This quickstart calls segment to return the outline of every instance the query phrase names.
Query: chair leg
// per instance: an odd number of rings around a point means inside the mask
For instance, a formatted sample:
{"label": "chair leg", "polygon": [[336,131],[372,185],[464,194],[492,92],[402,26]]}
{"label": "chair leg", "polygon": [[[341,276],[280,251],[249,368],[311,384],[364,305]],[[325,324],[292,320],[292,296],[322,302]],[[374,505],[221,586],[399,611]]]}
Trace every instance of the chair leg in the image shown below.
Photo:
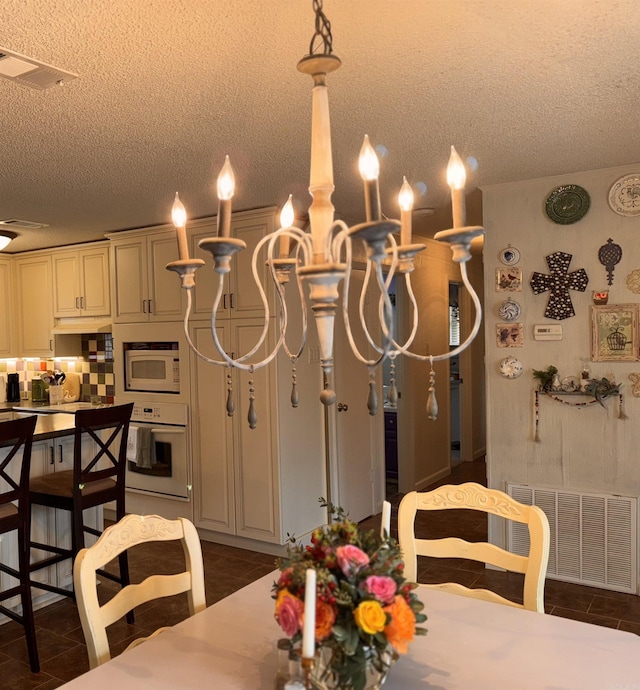
{"label": "chair leg", "polygon": [[26,527],[18,531],[19,561],[19,566],[21,593],[22,615],[29,660],[31,671],[35,673],[40,671],[39,657],[38,653],[30,583],[29,554],[29,539]]}

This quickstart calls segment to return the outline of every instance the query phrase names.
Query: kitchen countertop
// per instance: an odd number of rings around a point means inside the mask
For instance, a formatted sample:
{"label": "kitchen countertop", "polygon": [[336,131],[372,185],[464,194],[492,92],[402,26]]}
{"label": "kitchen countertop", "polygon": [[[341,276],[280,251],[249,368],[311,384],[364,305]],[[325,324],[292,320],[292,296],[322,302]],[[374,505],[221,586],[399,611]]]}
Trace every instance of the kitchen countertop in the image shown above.
{"label": "kitchen countertop", "polygon": [[75,417],[73,413],[78,409],[87,409],[99,407],[90,403],[72,403],[50,406],[46,403],[34,403],[28,400],[23,400],[16,403],[1,403],[0,413],[12,411],[21,416],[31,414],[36,414],[37,420],[34,436],[34,442],[73,434],[75,429]]}

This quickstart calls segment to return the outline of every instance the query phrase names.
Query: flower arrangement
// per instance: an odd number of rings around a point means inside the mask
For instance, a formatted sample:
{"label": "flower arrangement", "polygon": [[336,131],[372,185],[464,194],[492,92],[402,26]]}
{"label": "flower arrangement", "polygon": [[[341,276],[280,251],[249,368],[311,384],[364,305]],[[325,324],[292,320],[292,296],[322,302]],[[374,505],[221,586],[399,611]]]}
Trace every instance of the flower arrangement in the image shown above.
{"label": "flower arrangement", "polygon": [[360,690],[366,687],[367,674],[374,670],[383,675],[388,671],[391,661],[408,651],[408,645],[416,634],[425,634],[427,630],[416,625],[427,620],[415,591],[417,584],[407,582],[403,574],[404,565],[397,541],[390,538],[381,539],[374,530],[362,531],[346,515],[342,509],[319,499],[335,519],[329,525],[315,529],[309,545],[290,543],[287,556],[278,562],[281,574],[274,586],[275,618],[294,646],[301,641],[304,619],[305,577],[308,567],[316,570],[316,609],[315,640],[328,662],[321,681],[336,688]]}

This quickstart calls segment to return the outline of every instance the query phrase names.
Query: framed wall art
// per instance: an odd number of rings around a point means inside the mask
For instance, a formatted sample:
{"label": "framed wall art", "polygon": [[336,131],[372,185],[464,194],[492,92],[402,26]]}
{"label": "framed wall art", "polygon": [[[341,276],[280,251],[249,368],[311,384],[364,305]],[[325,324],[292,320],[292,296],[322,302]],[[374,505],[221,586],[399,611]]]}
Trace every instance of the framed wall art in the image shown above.
{"label": "framed wall art", "polygon": [[591,306],[592,361],[639,361],[638,323],[639,319],[639,304],[619,304],[617,305]]}
{"label": "framed wall art", "polygon": [[524,332],[523,323],[519,322],[514,323],[496,323],[496,343],[498,348],[523,347],[524,345]]}
{"label": "framed wall art", "polygon": [[520,267],[511,267],[509,268],[500,268],[496,269],[496,290],[499,291],[522,292],[522,271]]}

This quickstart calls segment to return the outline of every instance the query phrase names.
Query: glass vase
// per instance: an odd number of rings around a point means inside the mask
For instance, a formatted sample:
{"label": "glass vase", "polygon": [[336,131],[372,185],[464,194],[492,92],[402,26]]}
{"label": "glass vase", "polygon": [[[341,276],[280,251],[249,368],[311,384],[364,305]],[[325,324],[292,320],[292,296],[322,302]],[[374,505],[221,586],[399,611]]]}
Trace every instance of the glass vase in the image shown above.
{"label": "glass vase", "polygon": [[[312,687],[318,690],[352,690],[353,686],[349,681],[347,684],[341,683],[340,678],[331,666],[332,652],[331,647],[321,647],[316,656],[315,664],[310,676]],[[381,653],[382,670],[375,668],[374,659],[378,655],[374,649],[365,647],[363,651],[367,660],[365,669],[366,675],[364,690],[377,690],[383,685],[392,666],[399,657],[389,648]]]}

